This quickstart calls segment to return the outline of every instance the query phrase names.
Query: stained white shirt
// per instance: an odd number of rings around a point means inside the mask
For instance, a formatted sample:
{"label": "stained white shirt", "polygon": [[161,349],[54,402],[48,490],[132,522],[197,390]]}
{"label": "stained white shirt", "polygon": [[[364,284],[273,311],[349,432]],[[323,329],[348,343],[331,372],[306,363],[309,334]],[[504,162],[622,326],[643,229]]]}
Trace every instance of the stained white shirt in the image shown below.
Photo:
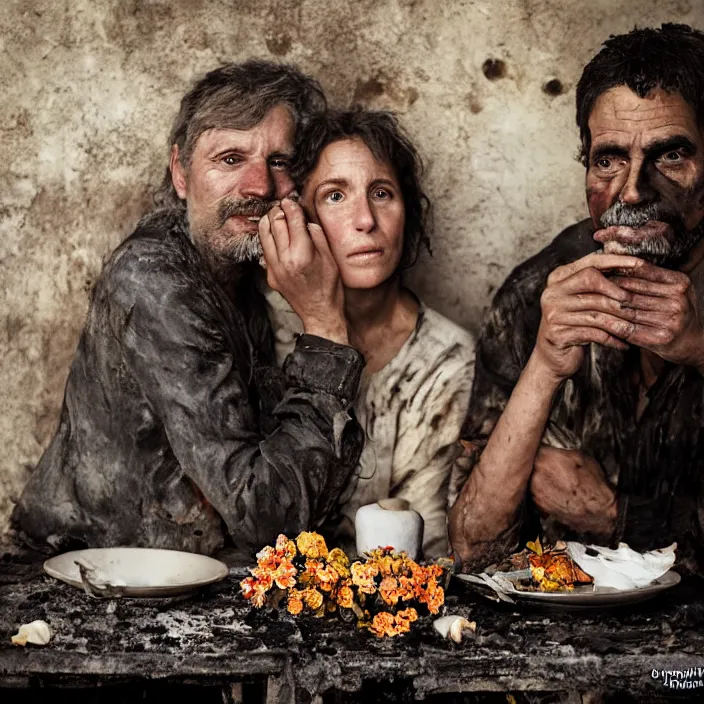
{"label": "stained white shirt", "polygon": [[[377,372],[363,376],[354,410],[366,437],[356,474],[342,498],[343,518],[336,537],[341,546],[354,553],[354,519],[358,507],[389,497],[405,498],[424,519],[423,549],[426,557],[446,555],[448,551],[447,526],[447,494],[451,468],[459,450],[457,442],[468,406],[474,365],[474,340],[470,333],[421,303],[416,327],[392,360]],[[301,321],[281,295],[267,287],[264,291],[275,336],[277,359],[280,365],[294,346],[296,335],[303,331]]]}

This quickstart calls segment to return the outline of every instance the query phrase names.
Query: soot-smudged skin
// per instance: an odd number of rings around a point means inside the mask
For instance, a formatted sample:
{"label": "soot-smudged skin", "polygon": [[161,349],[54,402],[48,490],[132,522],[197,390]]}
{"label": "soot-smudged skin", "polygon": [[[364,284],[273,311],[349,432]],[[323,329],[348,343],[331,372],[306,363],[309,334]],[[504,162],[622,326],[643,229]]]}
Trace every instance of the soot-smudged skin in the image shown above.
{"label": "soot-smudged skin", "polygon": [[233,300],[216,284],[189,238],[182,213],[162,209],[146,217],[109,260],[95,288],[88,317],[68,379],[58,431],[28,483],[13,514],[13,523],[28,541],[60,549],[79,544],[90,546],[134,545],[213,553],[229,538],[237,549],[252,553],[280,533],[323,527],[336,511],[339,496],[358,460],[362,445],[361,431],[347,411],[357,392],[364,359],[355,349],[303,334],[281,372],[276,369],[272,336],[264,302],[253,281],[254,265],[245,265]]}
{"label": "soot-smudged skin", "polygon": [[[559,389],[543,441],[551,446],[579,450],[597,459],[619,496],[619,526],[613,542],[624,541],[637,550],[653,549],[678,541],[678,565],[686,571],[704,572],[704,378],[693,368],[670,364],[648,393],[649,403],[640,420],[636,420],[637,388],[633,381],[640,364],[638,347],[624,353],[592,344],[579,371]],[[596,250],[591,223],[586,220],[563,231],[548,247],[513,271],[496,296],[483,325],[477,349],[474,385],[463,436],[481,449],[491,433],[534,347],[541,318],[540,299],[550,271]],[[522,547],[526,539],[534,539],[540,524],[528,500],[521,509],[522,520],[485,549],[485,554],[473,565],[465,565],[465,570],[487,565]],[[564,526],[547,519],[542,526],[548,540],[573,539],[592,541],[593,536],[581,536],[568,532]],[[480,455],[478,451],[469,463],[470,471]],[[466,477],[453,477],[453,483],[461,483]]]}

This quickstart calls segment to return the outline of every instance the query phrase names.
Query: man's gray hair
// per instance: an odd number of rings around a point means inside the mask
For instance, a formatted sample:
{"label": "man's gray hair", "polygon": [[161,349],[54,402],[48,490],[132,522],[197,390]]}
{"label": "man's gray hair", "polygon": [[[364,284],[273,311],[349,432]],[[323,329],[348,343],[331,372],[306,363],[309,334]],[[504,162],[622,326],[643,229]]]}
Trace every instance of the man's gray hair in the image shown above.
{"label": "man's gray hair", "polygon": [[[180,110],[174,121],[169,139],[169,149],[175,144],[179,147],[179,160],[185,169],[189,166],[197,140],[205,131],[215,128],[249,129],[260,123],[274,106],[284,105],[289,109],[297,127],[311,115],[326,110],[326,100],[319,82],[304,74],[295,66],[275,63],[263,60],[249,60],[242,63],[230,63],[208,73],[196,83],[181,101]],[[169,167],[154,198],[159,206],[182,204],[172,184]]]}

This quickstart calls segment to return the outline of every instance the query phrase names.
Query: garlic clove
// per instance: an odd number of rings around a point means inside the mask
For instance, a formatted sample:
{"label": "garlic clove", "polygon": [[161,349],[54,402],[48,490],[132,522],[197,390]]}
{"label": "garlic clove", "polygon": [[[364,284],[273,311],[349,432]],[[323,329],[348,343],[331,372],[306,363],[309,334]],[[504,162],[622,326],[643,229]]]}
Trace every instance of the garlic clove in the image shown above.
{"label": "garlic clove", "polygon": [[13,644],[24,646],[28,643],[39,645],[46,645],[50,640],[52,635],[48,624],[42,620],[36,620],[28,624],[22,624],[19,628],[18,633],[11,638]]}
{"label": "garlic clove", "polygon": [[442,637],[450,639],[456,643],[460,643],[462,639],[463,633],[466,630],[476,632],[476,622],[469,622],[466,618],[456,615],[448,615],[437,619],[433,623],[433,627]]}

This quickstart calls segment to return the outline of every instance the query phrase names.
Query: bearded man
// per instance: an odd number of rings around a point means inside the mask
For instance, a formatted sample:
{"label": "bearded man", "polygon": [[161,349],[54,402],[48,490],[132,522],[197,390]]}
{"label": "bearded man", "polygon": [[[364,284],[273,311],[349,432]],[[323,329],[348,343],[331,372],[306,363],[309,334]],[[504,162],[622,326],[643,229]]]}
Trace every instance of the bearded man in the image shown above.
{"label": "bearded man", "polygon": [[[135,232],[113,253],[96,285],[85,326],[69,376],[58,431],[31,477],[13,514],[13,523],[27,541],[57,549],[79,546],[136,545],[213,553],[227,541],[246,554],[275,538],[277,534],[321,527],[333,515],[339,494],[357,463],[363,437],[346,410],[355,398],[364,358],[348,344],[340,275],[320,229],[306,226],[301,208],[287,197],[294,187],[288,172],[297,124],[326,106],[319,84],[292,67],[254,61],[227,65],[204,76],[183,99],[171,135],[171,160],[161,197],[163,206],[141,220]],[[305,329],[281,371],[277,371],[272,334],[263,298],[253,281],[262,252],[257,221],[271,217],[265,244],[268,283],[283,295],[304,320]]]}
{"label": "bearded man", "polygon": [[542,529],[548,541],[565,538],[605,544],[624,541],[640,551],[678,542],[678,565],[685,570],[704,572],[704,335],[702,305],[704,275],[704,34],[682,25],[665,25],[611,38],[585,68],[577,89],[577,121],[581,133],[590,219],[566,229],[549,246],[515,270],[498,293],[484,323],[477,352],[476,374],[465,434],[469,451],[454,480],[457,487],[469,475],[451,512],[450,531],[455,553],[469,572],[516,551]]}

